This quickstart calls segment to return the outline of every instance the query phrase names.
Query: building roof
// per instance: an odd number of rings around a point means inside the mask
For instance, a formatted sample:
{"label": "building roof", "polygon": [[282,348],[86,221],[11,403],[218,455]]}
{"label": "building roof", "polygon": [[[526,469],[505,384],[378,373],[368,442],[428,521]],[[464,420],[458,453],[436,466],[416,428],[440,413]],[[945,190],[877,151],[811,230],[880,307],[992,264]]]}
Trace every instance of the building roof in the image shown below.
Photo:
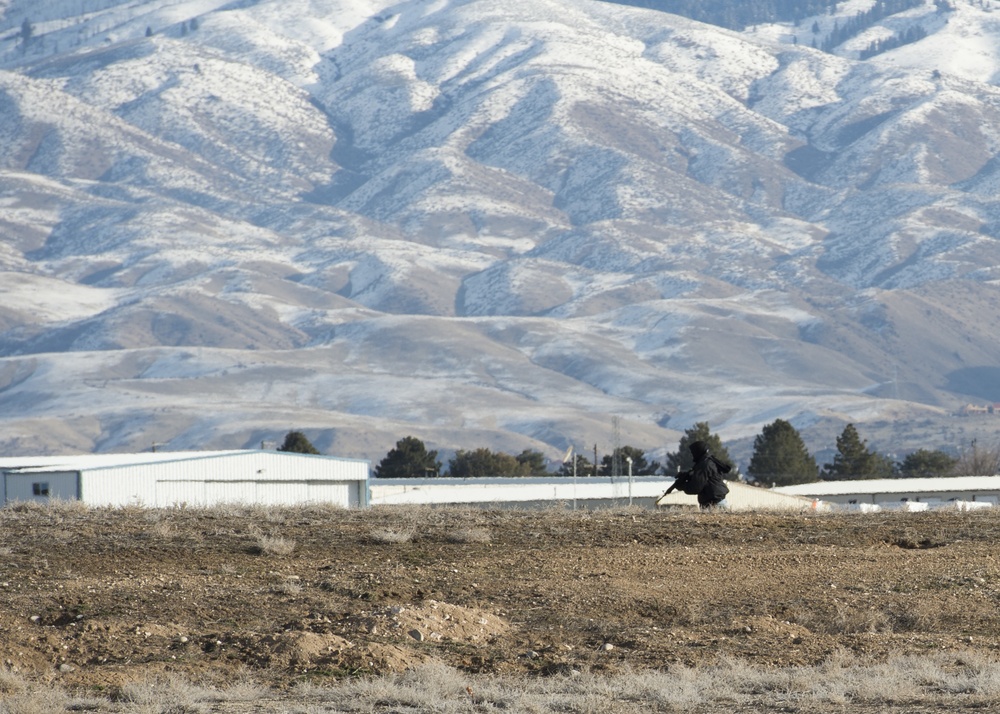
{"label": "building roof", "polygon": [[279,455],[283,457],[297,457],[321,460],[351,461],[366,462],[365,460],[290,452],[251,450],[224,450],[220,451],[165,451],[134,453],[86,454],[78,455],[7,457],[0,457],[0,471],[27,473],[36,473],[58,471],[87,471],[128,466],[137,466],[245,455]]}
{"label": "building roof", "polygon": [[773,488],[777,492],[792,495],[812,497],[837,496],[860,494],[959,492],[971,492],[1000,491],[1000,476],[961,476],[955,477],[879,479],[842,481],[824,481]]}
{"label": "building roof", "polygon": [[0,457],[0,470],[10,471],[45,470],[61,469],[68,471],[76,471],[121,466],[137,465],[211,457],[252,452],[245,450],[230,450],[226,451],[170,451],[131,453],[90,454],[45,456]]}

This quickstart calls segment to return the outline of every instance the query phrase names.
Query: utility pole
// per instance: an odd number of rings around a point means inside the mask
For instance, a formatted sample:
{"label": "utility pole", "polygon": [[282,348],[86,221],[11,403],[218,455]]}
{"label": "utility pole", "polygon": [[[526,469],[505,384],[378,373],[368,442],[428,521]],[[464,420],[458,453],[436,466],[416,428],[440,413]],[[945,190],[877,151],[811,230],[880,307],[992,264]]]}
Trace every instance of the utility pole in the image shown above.
{"label": "utility pole", "polygon": [[612,416],[612,470],[611,475],[613,479],[620,477],[622,473],[621,452],[620,420],[618,416]]}

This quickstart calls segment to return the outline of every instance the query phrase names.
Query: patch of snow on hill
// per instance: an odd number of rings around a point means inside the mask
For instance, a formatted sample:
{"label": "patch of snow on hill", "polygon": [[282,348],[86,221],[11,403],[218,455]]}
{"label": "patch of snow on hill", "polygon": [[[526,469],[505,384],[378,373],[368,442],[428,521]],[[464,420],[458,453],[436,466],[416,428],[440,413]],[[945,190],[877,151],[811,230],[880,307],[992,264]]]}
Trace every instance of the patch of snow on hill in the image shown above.
{"label": "patch of snow on hill", "polygon": [[[310,428],[348,456],[410,433],[453,447],[464,438],[540,449],[606,440],[611,414],[629,414],[640,448],[676,440],[678,430],[704,420],[740,439],[778,416],[821,429],[849,419],[886,414],[882,374],[891,362],[913,386],[912,413],[949,404],[948,375],[997,361],[992,312],[954,305],[991,305],[1000,209],[997,204],[1000,98],[992,85],[999,45],[993,15],[966,2],[939,16],[930,3],[873,27],[872,36],[927,22],[928,38],[860,63],[855,58],[866,34],[827,55],[807,47],[812,22],[735,33],[648,10],[589,1],[262,0],[258,2],[102,0],[34,4],[13,0],[0,17],[0,220],[4,265],[30,277],[4,284],[0,396],[10,433],[38,433],[78,448],[125,447],[150,439],[202,446],[250,446],[290,428]],[[850,0],[816,21],[822,33],[872,2]],[[37,9],[37,43],[18,49],[19,18]]]}
{"label": "patch of snow on hill", "polygon": [[56,279],[22,273],[2,272],[0,276],[0,303],[3,311],[16,311],[36,323],[53,323],[77,320],[95,315],[113,306],[119,296],[119,292],[90,287]]}

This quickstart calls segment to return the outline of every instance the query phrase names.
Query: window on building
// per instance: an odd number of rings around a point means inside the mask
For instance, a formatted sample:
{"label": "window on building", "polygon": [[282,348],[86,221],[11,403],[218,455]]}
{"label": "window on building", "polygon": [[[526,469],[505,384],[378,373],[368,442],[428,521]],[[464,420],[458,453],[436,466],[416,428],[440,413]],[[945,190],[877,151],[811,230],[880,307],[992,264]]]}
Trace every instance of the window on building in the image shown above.
{"label": "window on building", "polygon": [[36,482],[32,484],[33,496],[40,496],[47,497],[50,495],[49,482]]}

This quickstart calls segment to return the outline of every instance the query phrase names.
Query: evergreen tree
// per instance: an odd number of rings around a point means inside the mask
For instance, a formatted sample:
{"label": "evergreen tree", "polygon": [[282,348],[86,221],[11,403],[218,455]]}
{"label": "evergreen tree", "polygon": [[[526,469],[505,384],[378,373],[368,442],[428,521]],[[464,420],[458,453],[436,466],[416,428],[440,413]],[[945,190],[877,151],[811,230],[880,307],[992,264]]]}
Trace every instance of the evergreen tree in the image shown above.
{"label": "evergreen tree", "polygon": [[[641,475],[654,475],[662,468],[658,461],[647,462],[643,450],[626,445],[619,449],[618,453],[622,467],[622,475],[629,474],[627,458],[632,458],[632,474],[636,476]],[[605,475],[611,475],[614,461],[614,454],[602,457],[600,472]]]}
{"label": "evergreen tree", "polygon": [[898,468],[900,475],[905,478],[953,476],[958,459],[940,450],[932,450],[920,449],[909,454],[899,463]]}
{"label": "evergreen tree", "polygon": [[580,477],[584,477],[593,475],[593,466],[589,460],[581,454],[575,454],[574,458],[562,464],[557,475],[565,477],[570,477],[574,476],[574,460],[576,469],[576,476]]}
{"label": "evergreen tree", "polygon": [[277,451],[307,454],[319,454],[320,452],[316,449],[302,431],[291,431],[286,434],[283,444],[278,449]]}
{"label": "evergreen tree", "polygon": [[889,459],[868,449],[866,441],[862,440],[853,424],[848,424],[837,439],[837,452],[832,462],[824,466],[824,474],[828,479],[837,480],[888,478],[893,477],[893,464]]}
{"label": "evergreen tree", "polygon": [[499,452],[494,452],[487,448],[478,448],[472,451],[459,450],[449,462],[449,476],[456,478],[467,478],[517,476],[525,475],[522,465],[514,456]]}
{"label": "evergreen tree", "polygon": [[396,442],[395,448],[389,451],[376,467],[373,474],[377,478],[413,478],[436,477],[440,475],[441,463],[437,461],[437,450],[428,451],[421,440],[412,436],[408,436]]}
{"label": "evergreen tree", "polygon": [[812,482],[818,479],[818,467],[814,458],[807,450],[797,430],[788,421],[777,419],[772,424],[766,425],[754,441],[754,451],[747,469],[748,474],[756,481],[762,484],[780,486]]}
{"label": "evergreen tree", "polygon": [[875,479],[890,478],[894,478],[898,477],[897,465],[890,456],[872,451],[872,458],[870,464],[869,478]]}
{"label": "evergreen tree", "polygon": [[526,449],[514,458],[519,464],[522,475],[531,476],[543,476],[548,474],[547,466],[547,462],[542,452]]}
{"label": "evergreen tree", "polygon": [[870,453],[862,440],[853,424],[847,424],[841,434],[836,441],[837,453],[834,457],[833,462],[825,465],[824,469],[826,477],[833,480],[843,480],[859,478],[866,472]]}
{"label": "evergreen tree", "polygon": [[731,458],[723,445],[719,436],[711,433],[708,422],[697,422],[695,426],[686,430],[679,443],[679,451],[667,454],[666,473],[671,476],[679,471],[689,470],[693,465],[693,459],[688,446],[695,441],[702,441],[707,445],[711,454],[721,461],[734,466]]}
{"label": "evergreen tree", "polygon": [[151,26],[147,26],[145,33],[145,37],[149,37],[153,36],[153,32]]}
{"label": "evergreen tree", "polygon": [[25,18],[21,25],[20,34],[22,45],[22,52],[26,52],[29,42],[34,34],[34,27],[28,18]]}

